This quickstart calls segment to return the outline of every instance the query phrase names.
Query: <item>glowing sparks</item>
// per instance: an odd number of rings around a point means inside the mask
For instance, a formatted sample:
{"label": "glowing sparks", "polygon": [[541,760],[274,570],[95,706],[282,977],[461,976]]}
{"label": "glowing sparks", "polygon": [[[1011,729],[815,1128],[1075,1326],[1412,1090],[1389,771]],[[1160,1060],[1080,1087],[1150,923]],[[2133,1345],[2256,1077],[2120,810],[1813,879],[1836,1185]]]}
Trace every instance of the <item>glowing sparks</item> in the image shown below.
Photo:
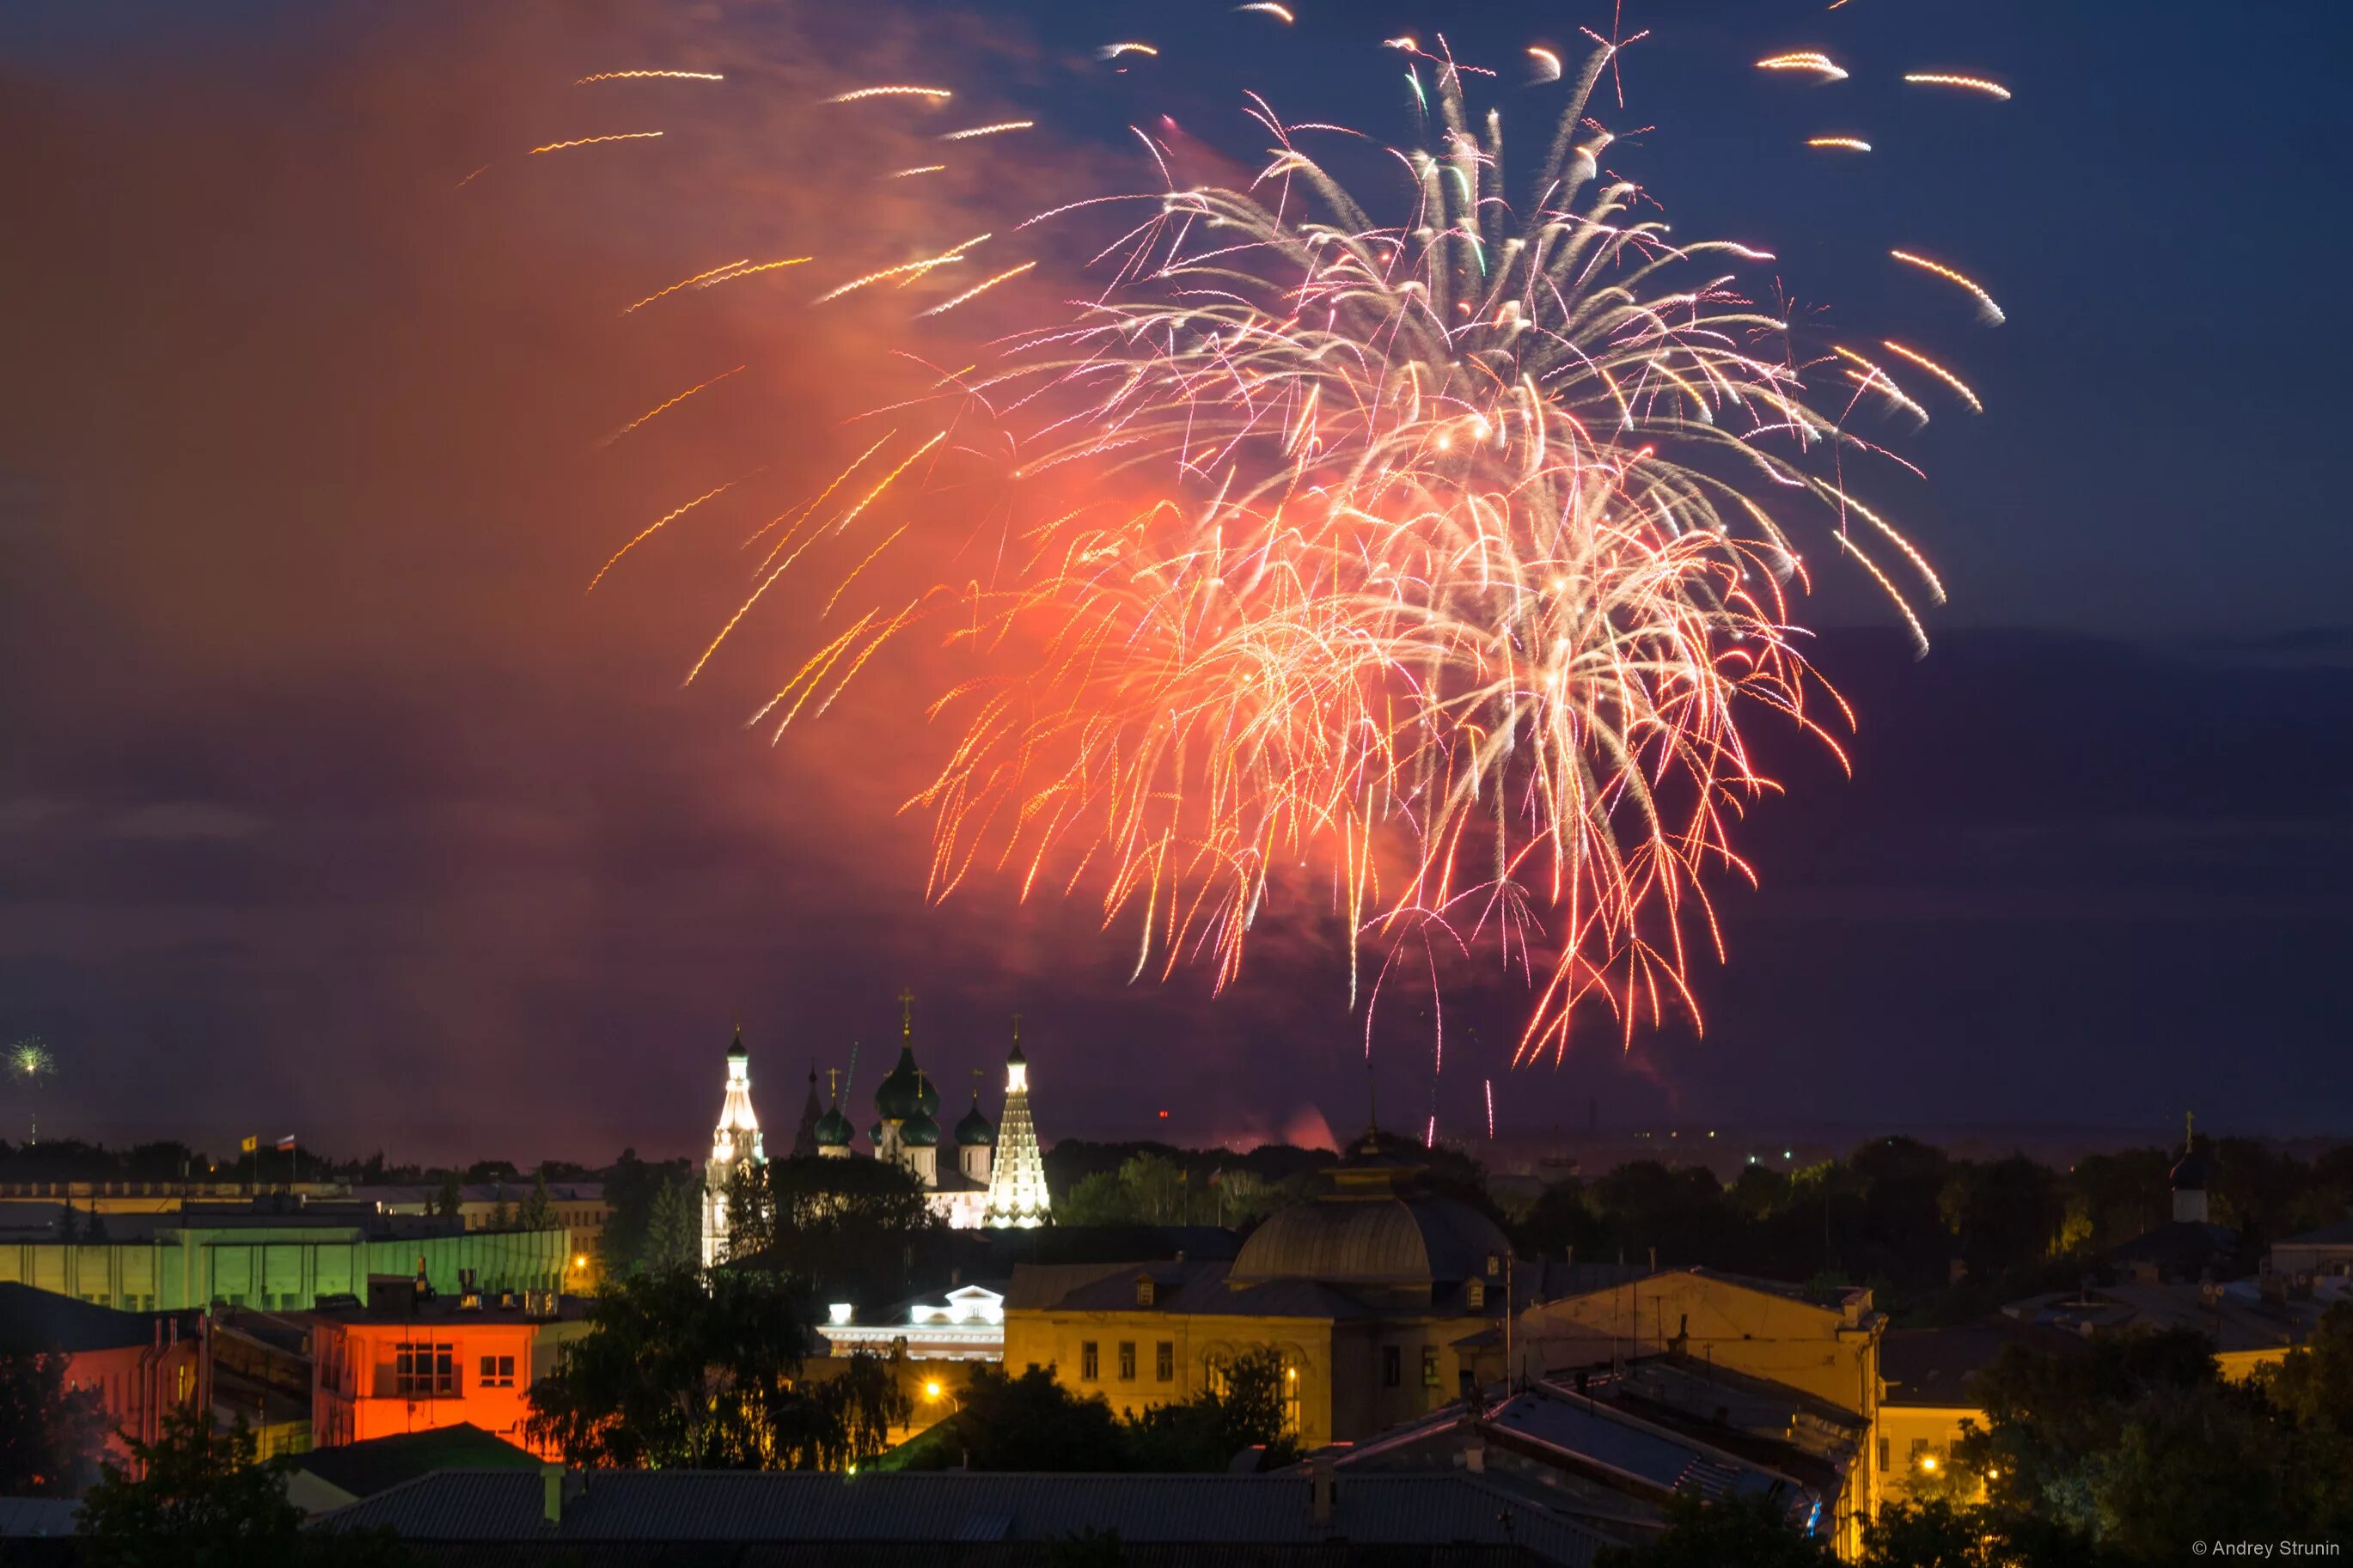
{"label": "glowing sparks", "polygon": [[1492,1142],[1495,1135],[1494,1103],[1493,1090],[1493,1081],[1491,1078],[1484,1080],[1487,1131],[1488,1139]]}
{"label": "glowing sparks", "polygon": [[944,142],[962,142],[1034,127],[1036,121],[1027,119],[997,122],[977,126],[943,134],[938,139]]}
{"label": "glowing sparks", "polygon": [[1931,374],[1964,400],[1974,413],[1982,414],[1985,409],[1975,392],[1951,372],[1925,355],[1894,342],[1883,340],[1883,347]]}
{"label": "glowing sparks", "polygon": [[943,103],[954,97],[951,89],[911,85],[881,85],[855,89],[839,94],[824,100],[829,104],[846,104],[889,97],[917,97]]}
{"label": "glowing sparks", "polygon": [[997,274],[941,303],[919,313],[925,317],[936,316],[953,310],[1001,283],[1031,270],[1037,264],[1034,260],[1018,264]]}
{"label": "glowing sparks", "polygon": [[620,314],[626,316],[654,303],[664,298],[748,265],[748,258],[740,258],[680,280],[644,297],[623,309]]}
{"label": "glowing sparks", "polygon": [[1889,254],[1896,260],[1928,272],[1956,285],[1972,295],[1978,303],[1981,317],[1990,325],[2000,325],[2007,320],[2004,312],[1986,289],[1967,276],[1945,265],[1901,249],[1893,249]]}
{"label": "glowing sparks", "polygon": [[1850,74],[1819,51],[1795,51],[1769,57],[1756,62],[1756,68],[1775,71],[1796,71],[1814,74],[1823,81],[1846,80]]}
{"label": "glowing sparks", "polygon": [[1540,74],[1536,79],[1540,81],[1554,81],[1561,79],[1564,69],[1560,57],[1555,52],[1546,47],[1532,46],[1525,51],[1538,66]]}
{"label": "glowing sparks", "polygon": [[[1005,867],[1030,886],[1099,890],[1105,921],[1134,920],[1137,971],[1198,955],[1227,984],[1264,909],[1302,880],[1328,887],[1350,942],[1351,1000],[1377,998],[1389,970],[1487,944],[1529,979],[1535,997],[1518,1056],[1565,1049],[1572,1018],[1600,1008],[1625,1031],[1694,1006],[1684,975],[1696,957],[1723,951],[1711,899],[1718,878],[1751,875],[1732,836],[1746,804],[1778,786],[1757,772],[1746,731],[1756,714],[1831,742],[1786,595],[1806,580],[1790,531],[1810,514],[1920,634],[1906,592],[1942,593],[1921,554],[1858,493],[1847,469],[1877,451],[1841,426],[1859,387],[1917,411],[1891,375],[1850,350],[1819,360],[1792,326],[1734,282],[1764,252],[1670,236],[1640,185],[1600,176],[1584,117],[1608,49],[1576,74],[1533,208],[1500,201],[1485,162],[1502,162],[1500,131],[1397,153],[1420,188],[1388,227],[1333,189],[1326,207],[1264,194],[1306,163],[1288,147],[1255,179],[1157,192],[1113,284],[1075,317],[1004,337],[991,364],[940,376],[934,396],[1001,426],[984,439],[924,441],[830,525],[799,511],[722,638],[800,552],[856,528],[819,622],[905,533],[941,513],[914,475],[1004,454],[1018,547],[993,578],[926,584],[901,604],[849,607],[760,717],[819,712],[885,644],[928,620],[958,649],[1017,646],[1030,655],[955,685],[928,709],[957,739],[915,805],[933,821],[932,897],[946,897],[976,868]],[[823,300],[958,262],[979,240],[838,284]],[[1433,128],[1464,125],[1462,70],[1424,81]],[[1025,261],[924,310],[941,315],[1031,269]]]}
{"label": "glowing sparks", "polygon": [[896,277],[919,276],[934,268],[956,262],[963,258],[954,251],[938,256],[873,271],[845,283],[818,297],[814,303],[825,303],[874,283]]}
{"label": "glowing sparks", "polygon": [[744,372],[748,367],[740,365],[690,387],[652,408],[607,437],[602,444],[608,446],[638,429],[660,415],[702,392]]}
{"label": "glowing sparks", "polygon": [[563,141],[534,147],[529,150],[529,155],[539,155],[565,150],[617,142],[658,139],[665,133],[661,130],[608,134]]}
{"label": "glowing sparks", "polygon": [[1260,13],[1273,16],[1286,25],[1292,24],[1296,20],[1293,13],[1286,6],[1272,0],[1251,0],[1251,3],[1237,5],[1235,9],[1237,13]]}
{"label": "glowing sparks", "polygon": [[592,593],[617,564],[640,543],[670,523],[708,501],[726,493],[743,481],[738,479],[715,487],[659,518],[621,546],[595,574],[586,590]]}
{"label": "glowing sparks", "polygon": [[691,80],[718,82],[726,79],[722,73],[670,69],[631,69],[594,74],[576,79],[575,86],[622,80],[661,79]]}
{"label": "glowing sparks", "polygon": [[1134,54],[1156,58],[1160,51],[1153,46],[1145,43],[1129,41],[1113,43],[1103,47],[1099,53],[1100,58],[1105,60],[1116,59],[1129,54]]}
{"label": "glowing sparks", "polygon": [[1820,136],[1809,139],[1806,144],[1811,148],[1850,151],[1868,153],[1873,150],[1867,142],[1850,136]]}
{"label": "glowing sparks", "polygon": [[923,174],[944,172],[948,167],[943,163],[911,167],[895,171],[883,177],[887,179],[900,179]]}
{"label": "glowing sparks", "polygon": [[1997,82],[1978,77],[1947,73],[1922,72],[1905,74],[1903,79],[1909,84],[1945,87],[1978,93],[2002,100],[2010,100],[2013,95],[2008,88]]}
{"label": "glowing sparks", "polygon": [[806,255],[751,264],[744,264],[713,276],[695,280],[694,287],[704,289],[757,276],[809,263],[814,258]]}

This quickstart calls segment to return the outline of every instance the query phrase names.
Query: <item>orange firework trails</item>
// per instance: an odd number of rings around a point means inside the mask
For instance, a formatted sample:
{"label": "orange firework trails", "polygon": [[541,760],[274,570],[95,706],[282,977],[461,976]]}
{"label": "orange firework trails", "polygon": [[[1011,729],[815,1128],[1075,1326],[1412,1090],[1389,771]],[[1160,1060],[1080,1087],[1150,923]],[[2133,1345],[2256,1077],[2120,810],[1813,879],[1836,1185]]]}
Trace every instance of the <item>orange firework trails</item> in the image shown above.
{"label": "orange firework trails", "polygon": [[[1110,247],[1114,283],[1072,319],[1001,340],[999,358],[937,383],[938,413],[914,403],[815,500],[785,517],[752,590],[695,669],[816,539],[860,531],[829,593],[821,645],[761,713],[780,727],[823,711],[890,639],[928,625],[967,659],[967,676],[934,703],[958,738],[918,804],[935,826],[930,893],[944,898],[976,868],[1101,897],[1106,922],[1134,922],[1138,973],[1202,957],[1223,985],[1277,900],[1322,883],[1347,917],[1352,1000],[1376,995],[1389,963],[1486,949],[1527,974],[1535,996],[1518,1055],[1560,1051],[1583,1005],[1605,1005],[1623,1035],[1692,1002],[1685,978],[1694,950],[1723,952],[1708,888],[1724,874],[1749,878],[1732,825],[1769,783],[1754,768],[1742,726],[1761,711],[1832,742],[1815,711],[1828,694],[1794,642],[1784,593],[1806,581],[1795,531],[1810,521],[1884,589],[1918,637],[1910,593],[1942,594],[1922,556],[1850,486],[1883,453],[1812,400],[1818,386],[1926,413],[1872,359],[1801,346],[1784,315],[1754,303],[1736,279],[1771,257],[1731,243],[1674,243],[1632,183],[1601,172],[1609,136],[1583,117],[1608,48],[1577,72],[1538,179],[1506,200],[1499,126],[1467,127],[1459,69],[1413,70],[1435,132],[1427,148],[1398,150],[1411,199],[1389,220],[1369,216],[1261,102],[1253,111],[1277,149],[1247,186],[1187,185],[1056,208],[1004,235],[1029,239],[1074,209],[1133,201],[1140,220]],[[936,464],[1008,449],[1012,550],[993,574],[868,605],[863,573],[923,517]],[[828,289],[953,285],[942,311],[1021,271],[954,267],[987,236]],[[1901,358],[1968,397],[1943,366],[1889,344]],[[1002,442],[947,434],[979,418]]]}

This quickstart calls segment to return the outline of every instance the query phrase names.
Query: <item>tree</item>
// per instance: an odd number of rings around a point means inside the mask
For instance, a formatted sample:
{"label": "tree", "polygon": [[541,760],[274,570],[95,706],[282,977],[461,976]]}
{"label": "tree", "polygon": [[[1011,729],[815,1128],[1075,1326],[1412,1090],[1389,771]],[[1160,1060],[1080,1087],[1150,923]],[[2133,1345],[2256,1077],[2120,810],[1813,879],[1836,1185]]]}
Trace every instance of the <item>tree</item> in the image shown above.
{"label": "tree", "polygon": [[101,1479],[83,1497],[80,1518],[82,1561],[95,1568],[274,1568],[297,1562],[302,1548],[300,1510],[286,1500],[279,1465],[256,1463],[256,1440],[242,1416],[227,1430],[216,1429],[207,1412],[185,1407],[167,1414],[157,1442],[132,1444],[141,1475],[109,1461]]}
{"label": "tree", "polygon": [[463,1198],[462,1178],[454,1169],[444,1175],[436,1204],[436,1213],[444,1219],[455,1220],[461,1217]]}
{"label": "tree", "polygon": [[753,1256],[769,1248],[776,1240],[775,1209],[767,1165],[762,1162],[748,1161],[737,1163],[729,1174],[723,1196],[727,1219],[727,1260]]}
{"label": "tree", "polygon": [[688,1177],[675,1176],[664,1182],[655,1195],[648,1220],[641,1264],[644,1269],[658,1273],[693,1268],[701,1261],[701,1217],[695,1185]]}
{"label": "tree", "polygon": [[1666,1526],[1656,1538],[1638,1548],[1605,1548],[1596,1558],[1598,1568],[1835,1568],[1836,1560],[1826,1543],[1799,1531],[1786,1518],[1787,1502],[1760,1494],[1736,1495],[1712,1503],[1692,1492],[1678,1492],[1666,1506]]}
{"label": "tree", "polygon": [[[599,1238],[600,1259],[605,1276],[614,1279],[649,1266],[649,1246],[655,1205],[665,1187],[674,1180],[688,1177],[691,1168],[684,1159],[651,1163],[639,1160],[634,1148],[627,1148],[605,1174],[605,1195],[612,1210]],[[697,1241],[699,1247],[699,1219],[696,1215]]]}
{"label": "tree", "polygon": [[831,1383],[811,1383],[800,1375],[812,1322],[800,1298],[769,1274],[672,1270],[626,1277],[596,1299],[589,1310],[589,1331],[566,1348],[556,1373],[532,1386],[527,1429],[533,1441],[554,1447],[571,1464],[603,1467],[776,1469],[838,1468],[881,1452],[886,1429],[907,1419],[909,1405],[885,1370],[867,1357]]}
{"label": "tree", "polygon": [[902,1298],[913,1291],[918,1268],[934,1261],[947,1234],[923,1185],[911,1173],[891,1161],[809,1157],[768,1161],[763,1173],[768,1202],[766,1245],[740,1254],[798,1281],[822,1300],[879,1303]]}
{"label": "tree", "polygon": [[1245,1448],[1262,1447],[1261,1468],[1293,1462],[1300,1453],[1294,1434],[1285,1431],[1286,1386],[1290,1373],[1278,1350],[1262,1345],[1245,1352],[1227,1363],[1218,1384],[1186,1403],[1150,1407],[1126,1425],[1129,1467],[1143,1471],[1224,1471]]}
{"label": "tree", "polygon": [[95,1388],[69,1392],[64,1385],[69,1359],[59,1352],[0,1354],[0,1496],[75,1497],[95,1478],[109,1429],[100,1392]]}
{"label": "tree", "polygon": [[961,1444],[935,1446],[929,1457],[940,1468],[956,1462],[960,1454],[968,1456],[969,1468],[979,1470],[1094,1473],[1124,1469],[1129,1462],[1121,1423],[1100,1394],[1080,1399],[1057,1380],[1051,1368],[1032,1368],[1011,1377],[995,1364],[975,1363],[953,1419]]}
{"label": "tree", "polygon": [[2312,1336],[2304,1344],[2292,1348],[2280,1364],[2266,1372],[2263,1384],[2275,1406],[2291,1421],[2311,1431],[2330,1430],[2353,1439],[2353,1303],[2340,1300],[2327,1310]]}
{"label": "tree", "polygon": [[2026,1520],[2002,1514],[1983,1506],[1936,1499],[1920,1503],[1890,1505],[1866,1526],[1862,1568],[2093,1568],[2104,1561],[2100,1549],[2087,1537],[2058,1521]]}
{"label": "tree", "polygon": [[516,1228],[526,1231],[538,1231],[558,1228],[546,1173],[543,1167],[536,1175],[533,1190],[518,1207],[514,1220]]}

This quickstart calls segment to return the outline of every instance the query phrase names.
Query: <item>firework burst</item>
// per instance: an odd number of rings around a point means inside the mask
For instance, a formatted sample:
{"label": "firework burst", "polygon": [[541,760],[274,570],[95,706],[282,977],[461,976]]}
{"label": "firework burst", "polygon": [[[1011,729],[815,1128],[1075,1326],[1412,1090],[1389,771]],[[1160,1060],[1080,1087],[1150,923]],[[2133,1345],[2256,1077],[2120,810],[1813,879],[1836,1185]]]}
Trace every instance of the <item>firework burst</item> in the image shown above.
{"label": "firework burst", "polygon": [[1456,71],[1438,73],[1431,144],[1394,153],[1411,179],[1403,218],[1377,222],[1261,104],[1278,150],[1246,188],[1170,188],[1117,246],[1115,285],[1073,321],[1014,337],[1000,363],[958,383],[956,405],[997,416],[1017,453],[1015,513],[1038,516],[1062,477],[1145,501],[1088,500],[1020,533],[1027,555],[1005,578],[863,617],[797,671],[765,713],[820,710],[878,648],[946,599],[977,672],[933,708],[961,728],[947,763],[915,802],[935,824],[931,895],[944,898],[978,868],[1011,869],[1024,888],[1099,886],[1106,921],[1134,921],[1137,973],[1198,956],[1227,984],[1269,901],[1298,881],[1329,885],[1351,929],[1351,995],[1375,994],[1392,963],[1487,948],[1526,974],[1537,995],[1518,1054],[1560,1051],[1581,1004],[1603,1004],[1625,1030],[1693,1004],[1684,978],[1694,952],[1722,952],[1708,884],[1749,874],[1731,831],[1745,805],[1773,786],[1753,768],[1742,723],[1765,712],[1831,740],[1813,710],[1828,695],[1792,638],[1785,594],[1805,573],[1789,529],[1810,511],[1921,632],[1902,579],[1942,594],[1920,554],[1847,488],[1837,457],[1877,450],[1810,395],[1817,363],[1919,409],[1870,361],[1809,353],[1736,279],[1766,255],[1729,243],[1680,244],[1599,162],[1609,139],[1583,117],[1607,50],[1587,61],[1525,205],[1504,191],[1499,122],[1470,127]]}

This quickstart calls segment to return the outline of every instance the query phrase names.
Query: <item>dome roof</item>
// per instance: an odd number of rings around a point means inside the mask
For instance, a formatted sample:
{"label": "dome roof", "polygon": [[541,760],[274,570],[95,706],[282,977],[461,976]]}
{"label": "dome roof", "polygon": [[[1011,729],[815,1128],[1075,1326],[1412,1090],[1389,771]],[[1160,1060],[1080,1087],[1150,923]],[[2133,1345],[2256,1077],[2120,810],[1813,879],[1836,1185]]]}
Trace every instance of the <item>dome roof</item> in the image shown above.
{"label": "dome roof", "polygon": [[2169,1185],[2172,1191],[2205,1191],[2208,1182],[2208,1167],[2203,1153],[2193,1147],[2187,1150],[2169,1173]]}
{"label": "dome roof", "polygon": [[936,1122],[927,1114],[919,1114],[903,1121],[899,1131],[902,1142],[908,1147],[934,1147],[940,1142],[940,1131]]}
{"label": "dome roof", "polygon": [[1493,1222],[1462,1202],[1399,1187],[1398,1167],[1351,1163],[1336,1169],[1331,1192],[1271,1215],[1244,1243],[1228,1278],[1236,1284],[1284,1278],[1368,1285],[1421,1286],[1482,1277],[1490,1257],[1508,1257],[1511,1245]]}
{"label": "dome roof", "polygon": [[733,1043],[726,1055],[731,1059],[745,1059],[749,1056],[743,1043],[739,1026],[735,1031]]}
{"label": "dome roof", "polygon": [[883,1121],[906,1121],[919,1114],[928,1118],[936,1112],[939,1101],[936,1087],[917,1068],[911,1044],[903,1045],[898,1062],[878,1088],[875,1101],[878,1113]]}
{"label": "dome roof", "polygon": [[976,1097],[973,1106],[956,1124],[954,1130],[956,1143],[961,1147],[993,1145],[997,1141],[996,1129],[981,1111]]}
{"label": "dome roof", "polygon": [[854,1138],[854,1127],[837,1106],[832,1106],[818,1117],[812,1126],[813,1140],[821,1148],[848,1147]]}

